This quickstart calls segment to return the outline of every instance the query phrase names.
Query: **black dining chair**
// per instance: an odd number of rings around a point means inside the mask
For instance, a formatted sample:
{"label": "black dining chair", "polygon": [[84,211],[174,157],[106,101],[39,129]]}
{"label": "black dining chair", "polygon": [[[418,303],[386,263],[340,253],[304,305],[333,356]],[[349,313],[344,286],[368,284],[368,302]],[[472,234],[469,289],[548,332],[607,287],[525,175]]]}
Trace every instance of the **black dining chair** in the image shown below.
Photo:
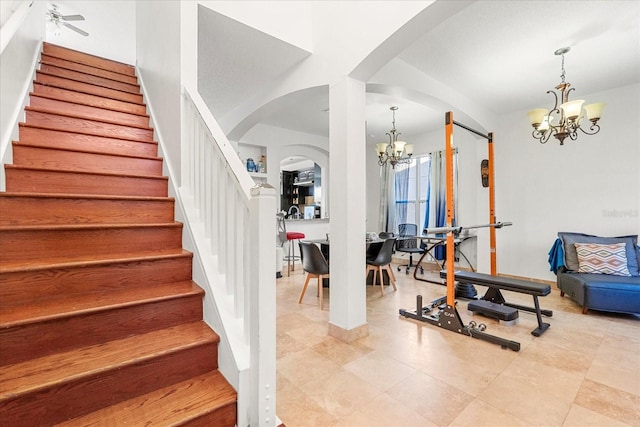
{"label": "black dining chair", "polygon": [[387,272],[390,282],[395,290],[397,290],[395,277],[392,268],[389,267],[392,259],[393,248],[397,238],[387,238],[384,242],[375,256],[366,259],[366,274],[367,278],[371,270],[374,272],[373,281],[373,285],[375,286],[377,278],[379,279],[381,295],[384,295],[383,287],[384,285],[384,280],[383,271]]}
{"label": "black dining chair", "polygon": [[[367,259],[371,258],[375,258],[379,251],[382,246],[384,240],[395,237],[394,232],[379,232],[378,235],[379,241],[372,242],[368,243],[366,255]],[[391,252],[395,252],[395,248],[394,250]]]}
{"label": "black dining chair", "polygon": [[307,272],[307,275],[298,302],[302,303],[303,298],[307,289],[309,282],[312,278],[317,278],[317,295],[320,299],[320,308],[323,309],[323,279],[329,278],[329,264],[317,245],[315,243],[300,241],[299,244],[303,269]]}
{"label": "black dining chair", "polygon": [[421,274],[424,274],[424,270],[422,266],[416,266],[413,262],[413,255],[416,254],[422,255],[425,250],[425,245],[421,243],[418,247],[416,236],[418,235],[417,224],[405,223],[403,224],[399,224],[398,229],[398,239],[395,246],[396,251],[409,254],[409,260],[408,264],[399,265],[397,268],[400,272],[402,267],[406,267],[406,274],[409,274],[411,268],[416,267],[420,269]]}

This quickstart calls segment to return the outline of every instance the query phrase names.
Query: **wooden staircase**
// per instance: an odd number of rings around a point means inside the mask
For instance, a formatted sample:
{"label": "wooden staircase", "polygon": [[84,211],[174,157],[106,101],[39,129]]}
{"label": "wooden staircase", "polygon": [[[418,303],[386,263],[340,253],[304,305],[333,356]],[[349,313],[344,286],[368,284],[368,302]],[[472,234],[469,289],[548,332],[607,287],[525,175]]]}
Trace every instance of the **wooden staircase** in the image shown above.
{"label": "wooden staircase", "polygon": [[162,175],[162,164],[134,71],[131,66],[45,43],[24,123],[20,123],[19,141],[13,143],[13,164],[5,165],[7,191],[0,194],[0,425],[8,426],[63,425],[67,426],[130,425],[235,426],[237,394],[218,371],[217,350],[219,338],[203,321],[202,306],[203,290],[192,282],[192,254],[182,249],[182,224],[174,222],[174,200],[168,197],[168,179]]}

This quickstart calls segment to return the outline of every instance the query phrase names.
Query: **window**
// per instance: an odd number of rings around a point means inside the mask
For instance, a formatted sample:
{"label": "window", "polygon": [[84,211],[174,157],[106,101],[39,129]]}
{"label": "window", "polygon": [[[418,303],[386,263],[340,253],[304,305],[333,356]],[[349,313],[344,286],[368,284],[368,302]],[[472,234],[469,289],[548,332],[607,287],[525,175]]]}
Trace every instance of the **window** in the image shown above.
{"label": "window", "polygon": [[397,230],[397,225],[404,223],[412,223],[417,224],[419,229],[425,224],[428,208],[429,186],[431,167],[431,155],[426,155],[413,158],[410,163],[400,164],[396,165],[395,172],[395,219],[394,230]]}
{"label": "window", "polygon": [[[400,223],[415,223],[420,231],[425,227],[442,226],[446,225],[445,199],[446,195],[445,188],[446,182],[445,171],[444,152],[440,151],[425,155],[413,157],[410,163],[396,165],[394,172],[395,192],[395,214],[393,228],[396,232]],[[453,159],[454,187],[457,187],[457,150],[455,150]],[[457,199],[457,191],[453,194]],[[453,203],[457,211],[457,203]],[[454,217],[458,216],[454,212]]]}

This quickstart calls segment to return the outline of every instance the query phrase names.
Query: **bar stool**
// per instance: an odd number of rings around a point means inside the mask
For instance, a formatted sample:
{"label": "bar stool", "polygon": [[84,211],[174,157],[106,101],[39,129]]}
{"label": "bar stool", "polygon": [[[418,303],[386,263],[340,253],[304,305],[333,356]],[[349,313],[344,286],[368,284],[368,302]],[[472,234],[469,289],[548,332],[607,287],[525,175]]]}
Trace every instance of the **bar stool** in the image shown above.
{"label": "bar stool", "polygon": [[285,222],[284,215],[281,213],[277,215],[278,231],[278,235],[282,245],[284,241],[288,242],[289,247],[288,250],[288,255],[283,258],[287,261],[288,271],[288,276],[290,276],[290,271],[295,268],[295,259],[301,259],[301,257],[295,255],[295,240],[303,239],[305,238],[305,234],[301,232],[287,231]]}
{"label": "bar stool", "polygon": [[295,259],[301,259],[301,257],[295,255],[295,247],[294,240],[305,239],[305,234],[301,232],[297,232],[291,231],[293,232],[286,232],[287,240],[289,245],[289,249],[288,254],[286,258],[288,262],[288,276],[290,276],[290,271],[295,269]]}

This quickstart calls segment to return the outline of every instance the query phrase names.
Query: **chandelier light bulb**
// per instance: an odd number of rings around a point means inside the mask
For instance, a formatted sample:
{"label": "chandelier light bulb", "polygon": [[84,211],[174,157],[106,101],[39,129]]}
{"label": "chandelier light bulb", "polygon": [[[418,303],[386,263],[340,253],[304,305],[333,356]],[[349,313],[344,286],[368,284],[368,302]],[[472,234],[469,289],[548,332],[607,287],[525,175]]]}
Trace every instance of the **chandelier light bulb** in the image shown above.
{"label": "chandelier light bulb", "polygon": [[584,106],[584,110],[588,119],[592,121],[596,121],[600,119],[602,115],[603,110],[606,105],[606,103],[599,102],[601,103],[595,103],[589,104]]}
{"label": "chandelier light bulb", "polygon": [[563,113],[566,118],[573,121],[580,116],[582,110],[582,106],[585,101],[583,100],[574,100],[567,102],[563,103],[560,107]]}

